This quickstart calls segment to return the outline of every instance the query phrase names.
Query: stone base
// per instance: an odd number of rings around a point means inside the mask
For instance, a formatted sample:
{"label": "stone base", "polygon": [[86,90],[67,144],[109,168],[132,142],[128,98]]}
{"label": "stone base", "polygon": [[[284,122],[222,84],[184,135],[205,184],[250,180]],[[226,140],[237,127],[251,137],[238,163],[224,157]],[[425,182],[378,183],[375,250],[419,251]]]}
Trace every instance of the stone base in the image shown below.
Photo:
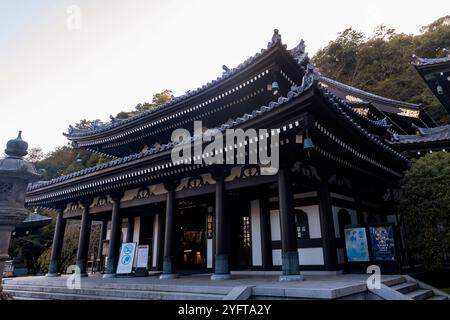
{"label": "stone base", "polygon": [[229,274],[212,274],[210,279],[213,280],[227,280],[231,279],[231,275]]}
{"label": "stone base", "polygon": [[49,277],[58,277],[62,275],[58,273],[57,273],[48,273],[44,276]]}
{"label": "stone base", "polygon": [[283,275],[279,276],[279,280],[280,282],[297,281],[304,281],[304,279],[303,275],[299,274],[297,275]]}
{"label": "stone base", "polygon": [[159,278],[160,279],[164,280],[173,279],[179,278],[179,275],[177,274],[161,274]]}
{"label": "stone base", "polygon": [[102,275],[102,278],[115,278],[116,276],[116,274],[114,273],[106,273]]}

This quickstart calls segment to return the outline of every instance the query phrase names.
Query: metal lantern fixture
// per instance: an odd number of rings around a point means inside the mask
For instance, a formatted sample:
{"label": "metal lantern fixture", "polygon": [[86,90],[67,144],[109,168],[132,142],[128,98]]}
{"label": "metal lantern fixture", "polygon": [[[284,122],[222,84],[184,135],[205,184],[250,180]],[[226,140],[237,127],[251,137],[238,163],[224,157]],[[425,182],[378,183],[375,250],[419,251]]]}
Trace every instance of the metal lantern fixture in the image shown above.
{"label": "metal lantern fixture", "polygon": [[27,155],[28,143],[22,140],[20,131],[16,139],[8,141],[6,151],[5,149],[6,158],[0,158],[0,299],[7,296],[1,293],[1,280],[3,272],[4,263],[8,258],[8,249],[10,241],[11,233],[17,225],[21,223],[28,216],[29,212],[24,206],[26,190],[28,184],[33,181],[37,181],[41,175],[36,170],[33,164],[22,158]]}

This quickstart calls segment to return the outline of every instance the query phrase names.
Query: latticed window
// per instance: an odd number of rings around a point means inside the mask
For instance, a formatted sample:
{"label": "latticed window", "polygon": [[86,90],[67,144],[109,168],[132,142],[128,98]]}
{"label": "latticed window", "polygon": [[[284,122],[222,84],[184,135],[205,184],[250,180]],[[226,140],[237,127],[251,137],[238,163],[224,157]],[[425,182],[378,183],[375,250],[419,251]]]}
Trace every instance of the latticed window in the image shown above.
{"label": "latticed window", "polygon": [[243,246],[246,247],[250,247],[250,218],[248,217],[243,217]]}
{"label": "latticed window", "polygon": [[310,235],[309,234],[309,230],[308,217],[306,213],[304,211],[300,210],[295,210],[295,216],[296,228],[297,238],[300,239],[309,239]]}
{"label": "latticed window", "polygon": [[10,195],[12,192],[13,187],[12,183],[2,182],[0,182],[0,194],[5,194]]}

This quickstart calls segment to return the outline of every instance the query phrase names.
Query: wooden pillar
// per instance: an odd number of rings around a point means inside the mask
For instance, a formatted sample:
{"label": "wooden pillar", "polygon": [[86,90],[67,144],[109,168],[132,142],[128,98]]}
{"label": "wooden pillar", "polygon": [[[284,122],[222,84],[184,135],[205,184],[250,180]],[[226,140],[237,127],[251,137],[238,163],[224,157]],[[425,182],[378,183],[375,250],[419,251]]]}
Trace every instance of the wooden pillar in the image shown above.
{"label": "wooden pillar", "polygon": [[81,277],[87,276],[87,261],[90,235],[91,231],[91,225],[92,221],[89,212],[91,201],[87,200],[82,203],[83,207],[83,211],[82,215],[79,240],[77,256],[76,260],[76,264],[79,269]]}
{"label": "wooden pillar", "polygon": [[122,220],[120,212],[120,202],[122,195],[113,195],[111,197],[113,204],[112,214],[111,221],[111,227],[108,256],[106,260],[106,267],[105,273],[102,277],[115,277],[116,272],[118,263],[120,247],[121,243],[121,234]]}
{"label": "wooden pillar", "polygon": [[273,265],[272,256],[271,228],[270,223],[270,208],[269,197],[267,193],[266,196],[260,199],[260,218],[261,238],[262,260],[262,267],[264,271],[271,270]]}
{"label": "wooden pillar", "polygon": [[58,211],[56,219],[56,223],[52,247],[50,264],[49,267],[49,272],[45,275],[49,277],[59,276],[60,259],[63,243],[64,235],[65,231],[66,221],[63,217],[64,208],[58,208]]}
{"label": "wooden pillar", "polygon": [[360,190],[361,186],[359,184],[355,183],[353,184],[352,185],[353,193],[355,201],[357,218],[357,223],[363,225],[365,224],[364,217],[364,213],[360,192],[357,191]]}
{"label": "wooden pillar", "polygon": [[299,272],[299,258],[298,254],[295,230],[295,221],[293,211],[292,199],[293,199],[288,173],[285,168],[280,168],[278,172],[278,184],[279,210],[281,231],[282,253],[282,276],[280,276],[280,281],[304,280],[303,279]]}
{"label": "wooden pillar", "polygon": [[325,268],[327,270],[338,270],[337,257],[337,252],[336,241],[333,216],[331,202],[330,197],[330,193],[328,181],[328,175],[323,175],[325,176],[321,176],[321,180],[318,191],[319,203],[319,209],[321,229],[322,241],[323,252]]}
{"label": "wooden pillar", "polygon": [[225,190],[224,175],[214,177],[216,181],[215,188],[215,254],[214,273],[211,277],[211,280],[221,280],[230,279],[229,260],[229,256],[227,251],[226,234],[225,200]]}
{"label": "wooden pillar", "polygon": [[165,187],[167,191],[166,211],[165,228],[165,233],[163,267],[163,274],[159,277],[162,279],[170,279],[178,277],[176,273],[175,262],[175,212],[176,208],[175,197],[175,192],[176,184],[171,182],[169,183],[165,183]]}
{"label": "wooden pillar", "polygon": [[128,226],[127,233],[126,242],[129,243],[133,242],[134,224],[134,218],[135,217],[131,216],[127,218],[128,222]]}

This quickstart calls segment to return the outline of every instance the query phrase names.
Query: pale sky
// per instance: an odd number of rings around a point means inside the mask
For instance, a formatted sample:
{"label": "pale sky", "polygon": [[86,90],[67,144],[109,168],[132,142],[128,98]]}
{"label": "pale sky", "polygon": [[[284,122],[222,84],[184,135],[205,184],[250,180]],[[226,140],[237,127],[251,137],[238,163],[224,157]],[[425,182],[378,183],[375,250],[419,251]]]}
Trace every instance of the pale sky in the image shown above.
{"label": "pale sky", "polygon": [[[275,28],[279,29],[283,41],[291,49],[303,38],[310,56],[336,37],[337,33],[350,26],[371,35],[376,26],[382,24],[408,34],[417,34],[420,27],[450,13],[450,0],[406,1],[382,0],[373,1],[351,0],[330,1],[238,0],[215,1],[211,0],[126,0],[0,0],[0,154],[9,138],[14,138],[19,130],[23,130],[23,137],[31,147],[40,147],[48,151],[67,142],[62,132],[82,118],[107,120],[110,114],[114,115],[121,111],[132,110],[137,103],[151,100],[152,94],[171,88],[176,96],[202,85],[222,74],[221,66],[234,67],[267,45]],[[70,5],[77,5],[81,11],[80,29],[70,29],[67,24],[70,14],[66,11]]]}

